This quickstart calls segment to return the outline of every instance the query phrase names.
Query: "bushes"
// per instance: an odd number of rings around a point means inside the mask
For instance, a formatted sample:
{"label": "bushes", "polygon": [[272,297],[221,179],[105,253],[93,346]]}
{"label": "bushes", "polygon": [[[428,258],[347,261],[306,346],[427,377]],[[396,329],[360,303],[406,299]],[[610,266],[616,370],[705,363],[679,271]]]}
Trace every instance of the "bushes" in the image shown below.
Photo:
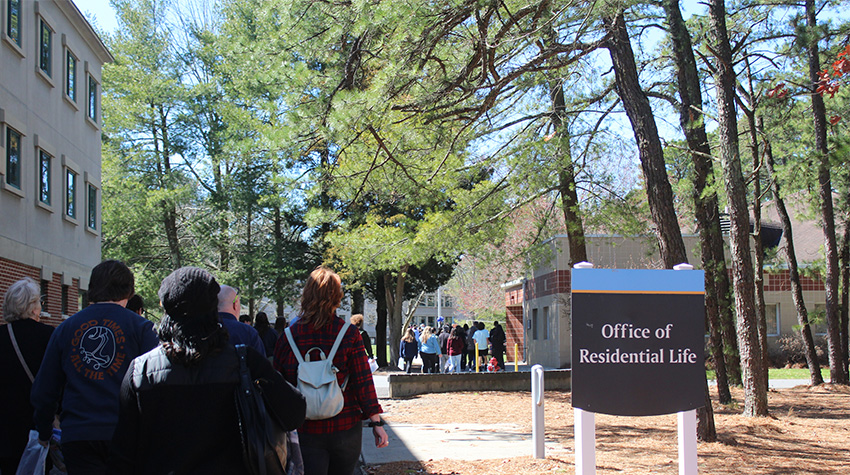
{"label": "bushes", "polygon": [[[805,346],[802,337],[798,334],[787,334],[779,337],[774,346],[769,349],[768,353],[769,363],[771,367],[792,367],[803,368],[807,367],[807,363],[805,353]],[[827,352],[827,344],[824,336],[814,336],[815,349],[819,363],[823,366],[828,365]]]}

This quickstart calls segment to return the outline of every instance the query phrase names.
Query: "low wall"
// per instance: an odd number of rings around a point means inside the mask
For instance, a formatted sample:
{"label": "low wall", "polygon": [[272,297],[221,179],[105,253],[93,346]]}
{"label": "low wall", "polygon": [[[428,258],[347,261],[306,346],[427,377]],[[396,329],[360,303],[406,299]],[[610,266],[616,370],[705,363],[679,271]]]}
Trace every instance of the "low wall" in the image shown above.
{"label": "low wall", "polygon": [[[466,391],[531,391],[531,372],[518,372],[426,374],[415,374],[395,373],[388,375],[389,398],[402,398],[421,394]],[[571,387],[571,371],[566,368],[556,370],[545,370],[544,375],[544,390],[556,390],[569,391]]]}

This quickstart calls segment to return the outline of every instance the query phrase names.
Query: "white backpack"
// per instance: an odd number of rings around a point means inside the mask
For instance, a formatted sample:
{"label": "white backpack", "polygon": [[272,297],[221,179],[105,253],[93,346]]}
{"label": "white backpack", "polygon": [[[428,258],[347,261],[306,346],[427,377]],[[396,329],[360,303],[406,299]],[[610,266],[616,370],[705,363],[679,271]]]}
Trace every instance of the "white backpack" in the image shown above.
{"label": "white backpack", "polygon": [[[297,388],[306,399],[306,420],[320,420],[332,418],[341,412],[344,405],[343,391],[349,381],[347,376],[341,388],[336,375],[339,370],[333,366],[333,359],[338,349],[350,323],[345,322],[335,341],[330,353],[326,356],[320,347],[314,347],[306,352],[306,361],[302,355],[293,338],[289,327],[285,328],[285,333],[294,354],[298,362]],[[310,353],[317,349],[321,359],[312,362]]]}

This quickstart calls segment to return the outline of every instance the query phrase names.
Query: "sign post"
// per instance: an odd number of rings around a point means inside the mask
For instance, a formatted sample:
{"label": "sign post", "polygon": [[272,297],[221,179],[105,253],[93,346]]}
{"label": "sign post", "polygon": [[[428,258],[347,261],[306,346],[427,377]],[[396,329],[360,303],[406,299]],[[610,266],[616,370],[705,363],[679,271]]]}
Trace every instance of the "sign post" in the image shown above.
{"label": "sign post", "polygon": [[696,474],[696,409],[704,405],[704,275],[702,271],[585,269],[575,268],[572,273],[572,404],[576,411],[576,473],[582,475],[595,474],[595,431],[593,413],[629,416],[643,416],[679,413],[679,438],[680,474]]}

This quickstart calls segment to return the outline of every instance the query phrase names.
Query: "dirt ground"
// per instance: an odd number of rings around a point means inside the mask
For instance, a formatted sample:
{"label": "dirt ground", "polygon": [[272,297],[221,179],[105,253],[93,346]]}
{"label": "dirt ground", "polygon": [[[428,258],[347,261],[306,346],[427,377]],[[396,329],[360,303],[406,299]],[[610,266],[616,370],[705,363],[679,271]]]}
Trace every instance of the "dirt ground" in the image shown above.
{"label": "dirt ground", "polygon": [[[698,444],[699,473],[712,475],[745,474],[850,474],[850,387],[824,385],[816,388],[802,386],[791,389],[771,390],[769,394],[770,417],[742,418],[743,394],[742,390],[732,390],[736,402],[729,406],[719,405],[713,393],[718,442]],[[628,417],[596,415],[597,474],[678,474],[676,416]],[[547,391],[545,403],[546,442],[554,442],[565,450],[544,459],[525,457],[471,461],[443,459],[420,462],[400,462],[368,467],[368,473],[376,475],[415,474],[466,475],[575,473],[574,461],[573,416],[569,392]],[[531,412],[530,393],[467,392],[425,395],[399,400],[382,400],[386,418],[390,423],[512,423],[522,425],[531,434]]]}

